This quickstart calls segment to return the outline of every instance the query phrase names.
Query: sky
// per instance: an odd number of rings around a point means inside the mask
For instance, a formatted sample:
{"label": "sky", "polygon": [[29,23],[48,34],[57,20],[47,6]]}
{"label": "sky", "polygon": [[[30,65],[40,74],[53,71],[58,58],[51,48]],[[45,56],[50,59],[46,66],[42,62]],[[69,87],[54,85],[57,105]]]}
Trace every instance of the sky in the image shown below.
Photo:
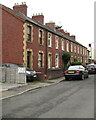
{"label": "sky", "polygon": [[70,35],[75,35],[76,37],[76,41],[77,41],[83,45],[88,48],[88,46],[91,42],[93,48],[94,44],[94,3],[96,0],[0,0],[0,3],[10,8],[12,8],[13,7],[15,3],[17,3],[21,4],[22,2],[26,2],[26,3],[28,7],[28,17],[32,17],[33,14],[43,13],[44,17],[44,22],[46,23],[50,21],[52,21],[56,23],[56,25],[60,25],[66,31],[70,33]]}

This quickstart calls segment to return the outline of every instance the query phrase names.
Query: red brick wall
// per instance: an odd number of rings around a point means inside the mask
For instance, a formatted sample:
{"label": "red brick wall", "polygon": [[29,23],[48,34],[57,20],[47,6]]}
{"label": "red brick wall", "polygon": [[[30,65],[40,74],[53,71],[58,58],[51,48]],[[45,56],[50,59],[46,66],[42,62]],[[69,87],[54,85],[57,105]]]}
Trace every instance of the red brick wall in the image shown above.
{"label": "red brick wall", "polygon": [[2,27],[3,25],[2,31],[3,35],[2,33],[2,50],[3,54],[2,59],[3,63],[8,63],[8,62],[12,63],[23,64],[23,22],[22,22],[18,19],[10,14],[4,10],[3,9],[3,13],[2,16],[3,14]]}
{"label": "red brick wall", "polygon": [[55,29],[55,22],[48,22],[50,23],[46,23],[45,25],[53,29]]}
{"label": "red brick wall", "polygon": [[0,9],[0,64],[2,64],[2,9]]}
{"label": "red brick wall", "polygon": [[48,79],[54,79],[59,77],[63,77],[64,76],[63,71],[62,69],[50,69],[49,71],[48,69],[47,75]]}
{"label": "red brick wall", "polygon": [[[56,51],[55,44],[55,39],[56,35],[54,34],[52,34],[52,48],[46,47],[47,45],[47,35],[48,31],[44,30],[43,30],[44,32],[44,45],[39,45],[39,41],[37,40],[39,40],[39,36],[38,31],[39,29],[43,29],[36,26],[34,24],[33,26],[33,39],[32,43],[27,43],[27,49],[32,49],[33,53],[33,69],[37,71],[38,72],[42,72],[41,73],[41,74],[39,73],[38,75],[38,79],[44,79],[45,75],[48,74],[47,78],[48,76],[50,77],[49,73],[50,73],[47,66],[48,58],[48,52],[51,52],[52,54],[52,67],[55,67],[55,55],[57,54],[59,54],[65,51],[62,51],[61,44],[61,37],[59,37],[59,47]],[[43,51],[44,53],[44,68],[39,68],[38,65],[38,55],[39,51]],[[63,69],[62,68],[62,57],[63,56],[59,55],[59,68]],[[54,72],[54,74],[56,73],[57,75],[57,72]],[[61,70],[60,71],[61,73]],[[51,75],[52,77],[52,74]]]}
{"label": "red brick wall", "polygon": [[[45,30],[43,30],[44,32],[44,44],[42,45],[39,44],[39,31],[38,33],[39,29],[43,29],[38,27],[34,25],[33,26],[33,40],[31,44],[29,43],[27,43],[27,47],[28,49],[32,49],[33,53],[33,69],[39,72],[41,72],[45,73],[46,71],[46,34]],[[43,51],[44,53],[44,68],[38,68],[38,55],[39,51]]]}
{"label": "red brick wall", "polygon": [[42,24],[44,24],[44,16],[42,15],[35,15],[37,16],[32,16],[32,19],[41,23]]}

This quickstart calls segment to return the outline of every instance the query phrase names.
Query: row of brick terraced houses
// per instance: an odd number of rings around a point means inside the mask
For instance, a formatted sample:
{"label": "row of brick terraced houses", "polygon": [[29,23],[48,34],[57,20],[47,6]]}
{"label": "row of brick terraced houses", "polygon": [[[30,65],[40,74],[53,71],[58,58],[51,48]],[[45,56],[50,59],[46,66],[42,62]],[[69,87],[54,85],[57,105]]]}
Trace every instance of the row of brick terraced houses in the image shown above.
{"label": "row of brick terraced houses", "polygon": [[27,7],[26,3],[22,3],[21,5],[15,4],[12,9],[9,8],[3,5],[0,5],[0,14],[2,11],[2,26],[1,25],[0,27],[2,27],[2,53],[2,63],[14,63],[26,66],[42,74],[39,74],[39,79],[45,79],[46,77],[50,78],[54,77],[58,77],[62,75],[62,53],[66,52],[71,52],[71,62],[74,61],[74,58],[83,63],[88,63],[88,51],[86,47],[79,43],[75,40],[75,36],[69,34],[71,33],[66,32],[61,28],[58,27],[58,30],[54,22],[46,23],[44,26],[44,16],[41,14],[32,16],[32,18],[27,17]]}

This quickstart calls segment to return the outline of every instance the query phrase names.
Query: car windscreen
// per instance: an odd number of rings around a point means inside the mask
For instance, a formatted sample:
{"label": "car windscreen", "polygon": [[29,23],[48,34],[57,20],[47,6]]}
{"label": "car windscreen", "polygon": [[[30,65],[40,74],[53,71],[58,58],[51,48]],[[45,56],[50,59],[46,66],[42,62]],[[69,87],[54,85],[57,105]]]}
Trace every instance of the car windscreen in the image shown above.
{"label": "car windscreen", "polygon": [[91,65],[87,66],[87,68],[92,68],[96,67],[96,65]]}
{"label": "car windscreen", "polygon": [[84,69],[83,66],[71,66],[67,69],[70,70],[75,70]]}

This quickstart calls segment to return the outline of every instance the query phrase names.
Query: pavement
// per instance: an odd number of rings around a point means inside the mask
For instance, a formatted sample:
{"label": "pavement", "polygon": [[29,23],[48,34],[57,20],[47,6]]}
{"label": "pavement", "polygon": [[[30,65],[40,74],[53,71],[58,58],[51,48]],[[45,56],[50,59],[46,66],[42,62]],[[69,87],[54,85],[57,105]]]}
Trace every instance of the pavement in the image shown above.
{"label": "pavement", "polygon": [[24,93],[32,90],[37,89],[44,87],[50,86],[51,85],[56,84],[64,80],[64,77],[60,77],[60,78],[50,80],[46,80],[42,82],[34,84],[26,84],[28,83],[24,84],[19,84],[5,83],[0,83],[0,100],[6,99],[7,98],[12,97],[23,94]]}

